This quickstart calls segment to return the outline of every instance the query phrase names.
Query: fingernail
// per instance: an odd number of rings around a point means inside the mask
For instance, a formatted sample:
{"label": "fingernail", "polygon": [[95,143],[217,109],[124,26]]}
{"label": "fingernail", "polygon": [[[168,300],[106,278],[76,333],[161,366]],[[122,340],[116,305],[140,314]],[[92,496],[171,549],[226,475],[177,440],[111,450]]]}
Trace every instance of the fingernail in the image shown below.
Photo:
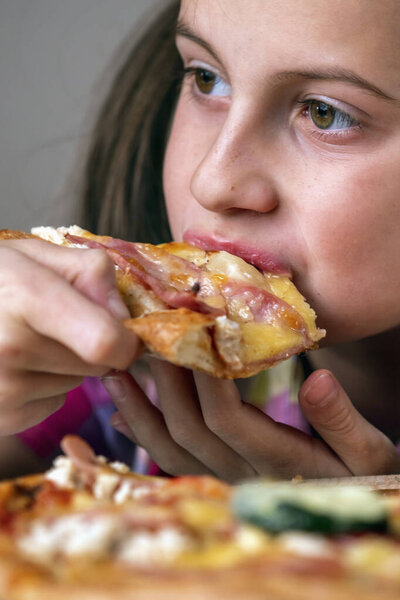
{"label": "fingernail", "polygon": [[130,317],[130,314],[128,309],[124,303],[118,291],[114,290],[108,295],[108,306],[110,311],[114,317],[120,320],[126,319]]}
{"label": "fingernail", "polygon": [[312,405],[317,405],[332,398],[337,393],[337,386],[335,381],[331,374],[327,372],[323,372],[311,380],[310,384],[304,389],[303,387],[303,396],[308,403]]}
{"label": "fingernail", "polygon": [[125,396],[125,389],[123,384],[118,377],[104,376],[101,380],[106,390],[112,398],[119,399],[123,399]]}

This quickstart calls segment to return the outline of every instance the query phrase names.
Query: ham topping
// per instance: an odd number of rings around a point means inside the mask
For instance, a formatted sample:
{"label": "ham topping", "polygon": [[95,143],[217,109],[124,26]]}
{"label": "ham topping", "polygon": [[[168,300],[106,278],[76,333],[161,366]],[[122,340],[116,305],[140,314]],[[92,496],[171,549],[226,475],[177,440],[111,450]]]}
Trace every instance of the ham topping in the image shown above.
{"label": "ham topping", "polygon": [[155,294],[171,308],[187,308],[193,311],[216,316],[226,315],[225,303],[228,303],[228,317],[244,322],[253,321],[260,323],[276,323],[277,317],[285,327],[291,328],[306,336],[307,328],[302,316],[288,303],[260,287],[203,270],[186,259],[170,253],[162,248],[148,244],[129,242],[104,236],[102,242],[84,237],[66,234],[68,241],[74,244],[91,248],[102,248],[106,250],[118,268],[124,272],[130,272],[142,285],[153,290]]}
{"label": "ham topping", "polygon": [[233,315],[238,314],[245,321],[249,321],[253,320],[259,323],[268,323],[273,324],[276,320],[277,315],[284,325],[305,335],[307,331],[306,325],[300,314],[291,306],[283,300],[265,290],[254,286],[244,284],[241,282],[231,281],[221,287],[221,291],[228,304],[228,312],[232,311]]}
{"label": "ham topping", "polygon": [[[188,261],[160,249],[147,244],[136,244],[113,239],[104,245],[98,241],[67,234],[66,237],[71,243],[90,248],[101,248],[106,250],[118,268],[124,272],[128,271],[146,287],[152,289],[157,295],[162,300],[171,308],[187,308],[196,312],[218,316],[225,314],[223,309],[207,303],[207,296],[214,297],[220,295],[209,276],[205,282],[205,274],[197,267]],[[130,252],[124,252],[127,247]]]}

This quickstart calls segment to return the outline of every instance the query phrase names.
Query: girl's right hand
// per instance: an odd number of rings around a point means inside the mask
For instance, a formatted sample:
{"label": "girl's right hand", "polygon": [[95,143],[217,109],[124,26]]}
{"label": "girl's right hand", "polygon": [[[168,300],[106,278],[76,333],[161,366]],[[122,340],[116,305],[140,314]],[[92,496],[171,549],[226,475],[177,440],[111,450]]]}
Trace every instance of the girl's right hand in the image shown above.
{"label": "girl's right hand", "polygon": [[39,422],[55,411],[63,404],[67,392],[80,384],[85,376],[102,376],[111,369],[125,369],[140,355],[140,343],[137,337],[122,325],[121,320],[130,316],[120,297],[116,286],[114,264],[103,250],[84,250],[67,248],[34,239],[0,241],[0,435],[9,435],[23,430]]}

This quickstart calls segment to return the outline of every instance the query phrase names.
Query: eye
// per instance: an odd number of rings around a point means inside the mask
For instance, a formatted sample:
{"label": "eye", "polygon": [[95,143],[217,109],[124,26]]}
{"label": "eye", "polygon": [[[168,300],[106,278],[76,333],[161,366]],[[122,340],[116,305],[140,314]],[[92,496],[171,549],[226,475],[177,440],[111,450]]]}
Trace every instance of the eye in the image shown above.
{"label": "eye", "polygon": [[231,87],[227,82],[215,73],[207,69],[199,67],[190,67],[185,70],[185,76],[192,77],[196,87],[199,92],[204,95],[225,97],[231,95]]}
{"label": "eye", "polygon": [[198,88],[201,93],[210,94],[213,90],[217,78],[215,74],[209,71],[202,69],[196,69],[194,75],[195,81]]}
{"label": "eye", "polygon": [[348,128],[358,124],[358,122],[345,112],[341,111],[326,103],[318,100],[313,100],[308,102],[308,105],[306,109],[310,118],[315,125],[320,129],[326,130],[331,129],[335,130]]}

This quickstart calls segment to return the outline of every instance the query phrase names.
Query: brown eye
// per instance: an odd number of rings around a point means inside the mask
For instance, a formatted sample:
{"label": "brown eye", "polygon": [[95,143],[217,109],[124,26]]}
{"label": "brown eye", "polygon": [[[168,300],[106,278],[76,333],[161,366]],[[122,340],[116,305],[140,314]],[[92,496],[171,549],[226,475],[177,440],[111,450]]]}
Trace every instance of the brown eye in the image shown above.
{"label": "brown eye", "polygon": [[326,129],[332,126],[335,120],[336,110],[331,106],[320,101],[313,100],[310,104],[309,109],[309,114],[312,120],[317,127],[321,129]]}
{"label": "brown eye", "polygon": [[201,93],[206,94],[210,94],[213,90],[215,83],[216,79],[216,75],[209,71],[202,69],[196,69],[195,74],[195,81],[198,88]]}

